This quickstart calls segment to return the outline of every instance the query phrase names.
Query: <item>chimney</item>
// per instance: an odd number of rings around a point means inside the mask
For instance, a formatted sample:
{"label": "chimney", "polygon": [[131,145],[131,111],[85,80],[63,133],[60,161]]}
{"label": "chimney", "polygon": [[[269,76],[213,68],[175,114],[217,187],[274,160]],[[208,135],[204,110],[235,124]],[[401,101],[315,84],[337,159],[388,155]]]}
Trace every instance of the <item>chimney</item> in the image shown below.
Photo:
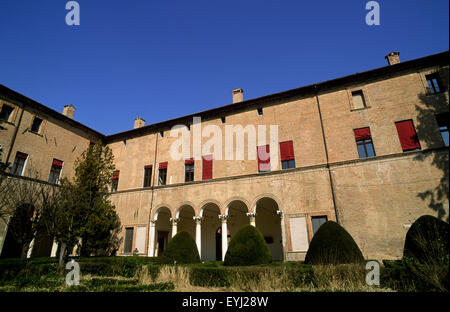
{"label": "chimney", "polygon": [[136,119],[135,117],[134,125],[134,129],[139,128],[145,126],[145,120],[139,117],[137,117]]}
{"label": "chimney", "polygon": [[74,114],[75,110],[75,107],[72,105],[65,105],[63,110],[62,114],[72,119],[73,119]]}
{"label": "chimney", "polygon": [[243,89],[239,88],[237,88],[232,91],[233,99],[233,103],[243,102]]}
{"label": "chimney", "polygon": [[392,65],[400,63],[400,59],[399,56],[400,52],[390,52],[389,54],[384,57],[387,59],[389,65]]}

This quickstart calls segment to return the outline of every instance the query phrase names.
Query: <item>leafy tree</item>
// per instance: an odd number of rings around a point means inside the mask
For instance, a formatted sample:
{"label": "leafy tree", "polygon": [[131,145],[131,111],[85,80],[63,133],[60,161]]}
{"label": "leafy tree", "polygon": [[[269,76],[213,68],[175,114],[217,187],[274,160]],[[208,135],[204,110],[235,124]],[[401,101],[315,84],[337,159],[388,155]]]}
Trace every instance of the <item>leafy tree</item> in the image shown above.
{"label": "leafy tree", "polygon": [[120,222],[114,207],[110,201],[109,185],[114,171],[113,156],[111,150],[100,142],[91,146],[75,161],[75,175],[72,182],[63,177],[55,196],[48,197],[43,218],[47,231],[61,244],[60,253],[60,267],[69,247],[73,247],[81,239],[81,255],[86,256],[104,254],[111,254],[120,242],[117,238],[120,227]]}

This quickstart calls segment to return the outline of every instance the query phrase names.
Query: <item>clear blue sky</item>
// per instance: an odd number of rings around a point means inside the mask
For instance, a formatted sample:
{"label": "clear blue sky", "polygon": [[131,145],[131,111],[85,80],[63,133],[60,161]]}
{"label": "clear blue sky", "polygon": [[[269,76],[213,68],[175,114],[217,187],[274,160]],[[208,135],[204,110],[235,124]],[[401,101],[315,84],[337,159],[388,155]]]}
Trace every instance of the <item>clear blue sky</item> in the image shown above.
{"label": "clear blue sky", "polygon": [[76,108],[75,119],[105,135],[132,129],[135,116],[141,116],[149,124],[232,103],[231,90],[238,87],[243,88],[245,100],[387,65],[384,55],[391,51],[401,51],[400,57],[403,61],[449,50],[449,0],[414,1],[398,0],[381,0],[381,25],[368,27],[365,23],[366,1],[354,0],[337,1],[333,0],[300,1],[270,0],[172,0],[164,1],[142,0],[79,0],[81,11],[81,26],[69,26],[65,25],[66,0],[0,0],[0,83],[58,111],[66,104],[73,104]]}

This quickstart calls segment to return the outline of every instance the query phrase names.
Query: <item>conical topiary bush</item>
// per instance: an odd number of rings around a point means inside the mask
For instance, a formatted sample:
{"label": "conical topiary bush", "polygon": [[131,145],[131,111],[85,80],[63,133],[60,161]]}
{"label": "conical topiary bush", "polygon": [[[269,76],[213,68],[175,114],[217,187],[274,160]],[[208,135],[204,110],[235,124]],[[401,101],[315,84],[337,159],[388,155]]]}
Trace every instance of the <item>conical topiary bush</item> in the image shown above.
{"label": "conical topiary bush", "polygon": [[425,215],[417,219],[411,226],[406,235],[403,256],[406,258],[411,258],[417,260],[418,262],[432,264],[432,263],[441,264],[448,262],[449,252],[449,224],[433,216]]}
{"label": "conical topiary bush", "polygon": [[323,265],[334,264],[357,263],[363,262],[364,258],[358,246],[352,237],[344,228],[334,221],[328,221],[323,224],[315,234],[311,242],[305,259],[305,263],[310,264],[318,264]]}
{"label": "conical topiary bush", "polygon": [[224,265],[227,266],[240,266],[251,265],[266,264],[271,262],[272,257],[267,245],[262,234],[255,226],[248,225],[241,228],[234,236],[230,242],[225,256]]}
{"label": "conical topiary bush", "polygon": [[200,259],[196,243],[189,233],[185,232],[179,232],[170,240],[166,249],[163,253],[163,262],[168,263],[174,263],[174,261],[181,264],[194,263],[199,263]]}

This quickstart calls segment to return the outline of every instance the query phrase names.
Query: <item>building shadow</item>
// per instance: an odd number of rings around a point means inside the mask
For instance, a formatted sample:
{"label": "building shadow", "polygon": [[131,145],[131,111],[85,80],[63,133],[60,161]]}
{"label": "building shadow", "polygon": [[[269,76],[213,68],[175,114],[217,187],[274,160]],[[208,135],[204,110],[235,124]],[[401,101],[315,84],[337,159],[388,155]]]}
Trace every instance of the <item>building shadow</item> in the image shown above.
{"label": "building shadow", "polygon": [[[419,94],[418,97],[421,103],[420,105],[416,105],[417,119],[416,131],[419,138],[426,143],[426,148],[423,153],[418,154],[414,159],[416,161],[425,161],[430,159],[432,165],[441,172],[441,177],[438,186],[417,194],[417,196],[428,203],[429,208],[436,212],[439,219],[443,219],[448,211],[449,187],[449,148],[444,145],[445,127],[448,135],[449,112],[448,93],[443,91],[448,90],[448,69],[443,69],[436,72],[440,78],[440,84],[442,88],[439,93],[430,91],[426,93]],[[449,216],[447,215],[446,221],[449,222]],[[444,133],[440,133],[442,129]]]}

